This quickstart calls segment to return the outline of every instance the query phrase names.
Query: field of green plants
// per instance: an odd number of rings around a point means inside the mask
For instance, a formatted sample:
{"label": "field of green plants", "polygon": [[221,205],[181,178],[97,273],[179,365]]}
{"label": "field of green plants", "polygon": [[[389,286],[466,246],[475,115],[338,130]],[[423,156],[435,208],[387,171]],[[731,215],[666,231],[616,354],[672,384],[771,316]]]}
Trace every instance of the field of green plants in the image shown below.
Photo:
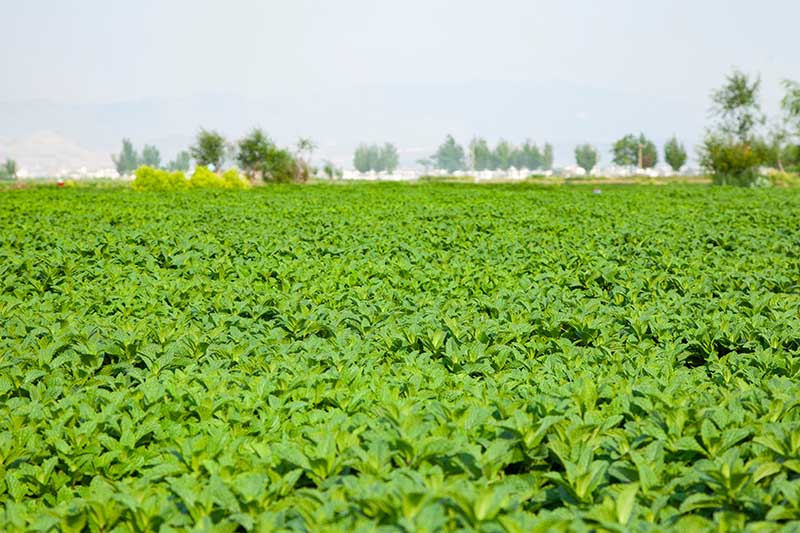
{"label": "field of green plants", "polygon": [[129,190],[33,189],[0,193],[0,530],[7,531],[299,530],[314,531],[749,531],[800,530],[800,190],[753,190],[690,186],[610,187],[595,195],[591,188],[448,184],[265,186],[247,191],[191,191],[162,194]]}

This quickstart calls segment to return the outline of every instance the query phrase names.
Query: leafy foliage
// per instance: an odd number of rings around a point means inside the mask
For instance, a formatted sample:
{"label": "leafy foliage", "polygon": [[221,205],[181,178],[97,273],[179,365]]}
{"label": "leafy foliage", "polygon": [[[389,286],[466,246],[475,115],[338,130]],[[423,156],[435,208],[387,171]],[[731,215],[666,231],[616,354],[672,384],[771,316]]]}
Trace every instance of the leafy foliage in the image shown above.
{"label": "leafy foliage", "polygon": [[172,172],[147,166],[141,166],[136,170],[134,179],[132,183],[132,189],[140,191],[156,191],[161,192],[182,190],[187,188],[189,184],[184,173],[179,171]]}
{"label": "leafy foliage", "polygon": [[598,152],[591,144],[584,144],[576,147],[575,150],[575,156],[576,164],[588,173],[595,167],[598,161]]}
{"label": "leafy foliage", "polygon": [[397,149],[395,145],[387,142],[382,147],[375,144],[361,144],[356,148],[353,161],[354,168],[360,172],[392,172],[397,169],[399,162],[399,157]]}
{"label": "leafy foliage", "polygon": [[664,155],[665,161],[669,164],[673,171],[678,172],[683,167],[687,160],[687,153],[683,144],[679,142],[677,138],[674,136],[664,145]]}
{"label": "leafy foliage", "polygon": [[131,174],[140,166],[141,162],[140,158],[129,138],[122,139],[122,149],[120,153],[112,156],[112,160],[118,173],[122,176]]}
{"label": "leafy foliage", "polygon": [[750,142],[737,142],[733,139],[711,134],[707,134],[700,148],[700,161],[702,166],[712,174],[713,182],[718,185],[726,185],[749,186],[753,185],[759,177],[759,167],[772,158],[769,145],[757,139]]}
{"label": "leafy foliage", "polygon": [[228,148],[224,137],[219,132],[202,129],[198,132],[194,145],[190,146],[190,154],[199,166],[213,167],[215,171],[220,171],[225,160]]}
{"label": "leafy foliage", "polygon": [[28,189],[0,195],[0,369],[0,529],[8,531],[294,530],[309,531],[792,531],[800,518],[800,301],[798,295],[799,191],[666,187],[605,189],[601,196],[581,187],[376,184],[259,188],[235,194],[195,189],[182,194],[143,194],[95,189]]}
{"label": "leafy foliage", "polygon": [[16,161],[8,157],[0,168],[0,179],[17,179],[17,165]]}
{"label": "leafy foliage", "polygon": [[554,161],[554,151],[552,145],[549,143],[545,143],[543,150],[543,163],[542,168],[546,170],[552,169]]}
{"label": "leafy foliage", "polygon": [[[491,170],[507,170],[513,166],[518,169],[538,170],[552,167],[552,148],[549,144],[545,145],[545,153],[544,155],[537,145],[529,141],[517,146],[513,145],[507,141],[502,140],[496,145],[494,150],[491,149],[485,139],[477,137],[470,142],[469,149],[471,167],[476,171]],[[550,153],[548,162],[545,156],[549,147]]]}
{"label": "leafy foliage", "polygon": [[[283,183],[295,181],[305,181],[308,177],[308,166],[297,160],[288,150],[280,148],[260,129],[256,128],[238,142],[238,151],[237,160],[248,177],[253,182],[258,176],[264,181]],[[303,150],[313,149],[310,141],[302,139]]]}
{"label": "leafy foliage", "polygon": [[343,175],[343,170],[332,162],[326,160],[323,165],[322,171],[326,178],[330,180],[342,179]]}
{"label": "leafy foliage", "polygon": [[612,150],[613,160],[615,164],[623,166],[634,166],[645,169],[654,167],[658,160],[657,149],[654,143],[650,140],[642,133],[638,137],[632,134],[628,134],[614,143]]}
{"label": "leafy foliage", "polygon": [[464,147],[457,143],[452,135],[448,135],[442,145],[440,145],[435,154],[430,158],[435,167],[450,172],[454,172],[460,170],[464,170],[466,166]]}
{"label": "leafy foliage", "polygon": [[745,73],[739,71],[735,71],[726,77],[726,83],[712,93],[712,114],[716,117],[718,122],[717,126],[720,133],[725,136],[733,137],[741,143],[746,143],[753,138],[755,128],[764,123],[765,118],[760,106],[759,100],[761,81],[759,77],[753,79]]}
{"label": "leafy foliage", "polygon": [[200,166],[196,167],[191,177],[187,179],[184,173],[179,171],[172,172],[144,166],[137,169],[132,186],[134,190],[163,192],[184,190],[188,188],[244,189],[250,185],[247,181],[236,169],[230,169],[220,176],[206,167]]}
{"label": "leafy foliage", "polygon": [[178,153],[173,161],[169,162],[167,166],[167,170],[174,171],[179,171],[186,172],[189,170],[191,163],[191,157],[188,151],[183,150]]}
{"label": "leafy foliage", "polygon": [[735,71],[727,77],[726,84],[712,93],[712,113],[716,118],[715,128],[707,133],[699,149],[701,165],[711,173],[715,184],[730,184],[742,186],[752,186],[757,183],[759,176],[759,167],[777,159],[776,154],[758,133],[758,127],[764,124],[765,118],[760,106],[759,98],[760,90],[760,78],[751,79],[747,74]]}
{"label": "leafy foliage", "polygon": [[145,145],[142,150],[141,161],[141,165],[148,166],[155,168],[160,168],[161,164],[161,156],[159,151],[156,146],[150,145]]}

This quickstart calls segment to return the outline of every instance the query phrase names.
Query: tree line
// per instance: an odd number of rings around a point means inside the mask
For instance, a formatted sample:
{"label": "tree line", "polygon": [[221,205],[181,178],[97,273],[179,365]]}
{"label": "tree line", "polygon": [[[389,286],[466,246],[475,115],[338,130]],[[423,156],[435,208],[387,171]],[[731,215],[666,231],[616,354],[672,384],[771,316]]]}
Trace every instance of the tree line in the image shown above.
{"label": "tree line", "polygon": [[122,139],[122,148],[120,153],[112,155],[112,159],[117,171],[121,175],[130,175],[141,166],[146,166],[154,168],[161,168],[172,171],[186,171],[189,169],[191,160],[189,153],[186,151],[179,152],[174,160],[162,167],[161,154],[157,147],[150,145],[144,145],[140,154],[135,148],[129,138]]}
{"label": "tree line", "polygon": [[[638,135],[627,134],[614,143],[611,150],[613,164],[620,166],[641,169],[647,169],[654,168],[658,162],[658,151],[656,145],[642,133]],[[680,171],[688,160],[688,155],[684,145],[674,136],[663,147],[664,161],[676,172]],[[589,143],[576,146],[574,153],[576,164],[588,173],[599,163],[599,151]]]}
{"label": "tree line", "polygon": [[367,144],[363,143],[356,148],[353,161],[354,168],[360,172],[392,172],[397,169],[399,162],[399,158],[398,151],[395,145],[387,142],[382,147],[375,144]]}
{"label": "tree line", "polygon": [[[129,139],[123,139],[120,153],[111,156],[120,175],[130,175],[141,167],[184,172],[189,170],[192,160],[199,167],[207,168],[221,176],[226,162],[233,162],[252,183],[258,180],[280,182],[304,182],[315,172],[309,162],[316,145],[310,139],[304,138],[299,139],[294,151],[280,147],[260,128],[255,128],[242,138],[234,142],[229,141],[218,131],[201,128],[197,134],[194,143],[186,150],[179,152],[176,159],[162,166],[159,151],[153,146],[145,145],[140,155]],[[325,172],[335,175],[337,171],[332,165],[326,165]]]}
{"label": "tree line", "polygon": [[[541,150],[537,145],[527,141],[521,145],[514,145],[504,140],[499,141],[493,150],[484,138],[476,137],[469,143],[469,158],[463,146],[457,143],[453,135],[448,135],[435,153],[428,158],[417,160],[417,163],[427,169],[436,168],[452,172],[470,169],[479,171],[488,170],[507,170],[511,168],[525,168],[530,170],[551,169],[553,162],[553,147],[547,142]],[[398,167],[398,149],[391,143],[386,143],[381,147],[375,144],[361,143],[354,153],[353,167],[360,172],[377,171],[392,172]]]}
{"label": "tree line", "polygon": [[[714,183],[747,186],[756,185],[761,178],[761,168],[770,167],[780,172],[800,170],[800,83],[790,80],[783,80],[784,95],[780,101],[780,115],[770,120],[762,110],[760,97],[761,79],[736,70],[727,76],[724,84],[712,92],[710,113],[712,120],[698,149],[699,162],[702,168],[710,174]],[[612,148],[613,161],[618,165],[651,168],[658,162],[655,145],[642,134],[638,136],[627,135],[616,142]],[[664,160],[677,172],[687,161],[686,148],[673,137],[664,145]],[[596,165],[599,158],[597,150],[588,143],[575,148],[575,162],[589,173]]]}
{"label": "tree line", "polygon": [[[417,160],[417,164],[427,169],[434,168],[452,172],[470,170],[481,171],[508,170],[512,168],[532,171],[552,169],[554,158],[553,146],[547,142],[541,147],[528,140],[518,146],[502,139],[492,148],[484,138],[478,137],[472,138],[466,150],[452,135],[448,135],[431,157]],[[634,166],[645,169],[654,167],[659,160],[656,145],[643,134],[636,135],[630,134],[618,140],[612,148],[613,162],[621,166]],[[393,144],[387,142],[384,146],[361,144],[356,150],[353,161],[355,169],[361,172],[374,171],[393,171],[397,165],[397,149]],[[664,160],[676,171],[683,167],[688,157],[684,146],[674,136],[664,147]],[[578,165],[590,172],[599,160],[598,151],[588,143],[576,147],[575,155]]]}
{"label": "tree line", "polygon": [[[769,122],[761,107],[760,99],[761,79],[735,70],[727,77],[724,85],[711,94],[711,123],[698,150],[699,163],[712,177],[715,183],[751,185],[758,181],[761,167],[773,167],[779,171],[800,171],[800,83],[788,80],[783,81],[785,93],[781,101],[779,117]],[[123,139],[121,153],[111,156],[120,174],[130,174],[140,166],[187,171],[192,161],[221,173],[225,161],[234,161],[251,181],[305,181],[316,172],[309,162],[316,147],[311,140],[300,138],[294,150],[279,147],[261,129],[255,128],[237,142],[229,142],[219,132],[201,129],[192,145],[163,168],[158,148],[146,144],[139,154],[129,139]],[[448,171],[526,169],[532,171],[552,169],[554,155],[552,145],[546,142],[540,147],[529,140],[517,145],[501,139],[493,148],[481,137],[474,137],[466,149],[448,134],[444,141],[430,157],[416,161],[427,170],[432,167]],[[616,141],[611,148],[612,161],[617,165],[645,169],[653,168],[659,161],[659,152],[653,141],[641,133],[626,135]],[[361,172],[393,172],[399,165],[398,149],[394,144],[387,142],[382,145],[362,143],[354,152],[353,166]],[[662,147],[663,160],[677,173],[689,159],[685,146],[674,136]],[[599,151],[589,143],[576,146],[574,153],[576,164],[589,172],[599,163]],[[9,159],[0,170],[0,177],[16,175],[16,164]],[[328,178],[340,177],[342,171],[327,161],[322,170]]]}

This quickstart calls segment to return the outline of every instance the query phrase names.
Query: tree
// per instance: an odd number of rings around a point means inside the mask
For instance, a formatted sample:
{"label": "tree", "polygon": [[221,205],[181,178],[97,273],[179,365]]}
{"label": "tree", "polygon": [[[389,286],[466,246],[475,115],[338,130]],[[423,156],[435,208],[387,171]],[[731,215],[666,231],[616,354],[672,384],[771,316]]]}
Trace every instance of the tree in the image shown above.
{"label": "tree", "polygon": [[15,160],[7,158],[4,163],[0,169],[0,179],[17,179],[17,164]]}
{"label": "tree", "polygon": [[260,176],[263,181],[281,182],[304,181],[308,179],[309,175],[308,165],[296,159],[289,150],[279,148],[260,128],[255,128],[237,143],[238,151],[236,158],[238,164],[251,182]]}
{"label": "tree", "polygon": [[553,166],[554,160],[554,154],[552,145],[550,143],[546,143],[544,146],[542,161],[542,168],[546,170],[551,170]]}
{"label": "tree", "polygon": [[309,177],[315,172],[311,165],[311,161],[313,153],[318,146],[309,138],[300,137],[297,142],[297,150],[296,163],[301,177],[301,181],[305,181]]}
{"label": "tree", "polygon": [[343,171],[339,168],[334,165],[331,161],[325,160],[323,167],[323,174],[330,180],[334,180],[343,178]]}
{"label": "tree", "polygon": [[141,164],[147,166],[154,168],[160,168],[161,164],[161,158],[159,150],[155,146],[149,145],[145,145],[142,150],[141,160]]}
{"label": "tree", "polygon": [[184,150],[178,153],[173,161],[169,162],[167,166],[169,171],[178,171],[185,172],[189,170],[191,161],[191,157],[188,151]]}
{"label": "tree", "polygon": [[518,153],[518,159],[513,163],[516,168],[522,168],[530,170],[537,170],[543,166],[543,156],[537,145],[533,144],[528,139],[522,146]]}
{"label": "tree", "polygon": [[312,139],[308,138],[300,137],[297,142],[297,150],[299,157],[305,161],[310,165],[313,154],[317,147],[316,143]]}
{"label": "tree", "polygon": [[635,166],[638,168],[653,168],[657,162],[657,149],[654,143],[641,134],[637,136],[629,134],[616,141],[612,148],[613,160],[615,164],[623,166]]}
{"label": "tree", "polygon": [[399,157],[397,149],[395,145],[387,142],[381,147],[376,144],[368,144],[363,143],[358,146],[354,155],[354,167],[360,172],[368,172],[370,171],[381,172],[385,171],[392,172],[396,169],[399,163]]}
{"label": "tree", "polygon": [[735,137],[739,142],[746,143],[751,140],[756,127],[764,123],[764,116],[760,108],[759,97],[761,81],[759,76],[751,80],[749,76],[739,71],[735,71],[727,76],[726,84],[712,93],[712,115],[718,119],[718,130],[722,135]]}
{"label": "tree", "polygon": [[512,161],[512,155],[514,150],[511,144],[504,140],[500,140],[496,146],[493,155],[494,163],[497,169],[503,170],[507,170],[511,167]]}
{"label": "tree", "polygon": [[471,165],[474,170],[479,171],[489,170],[493,168],[493,154],[486,140],[482,138],[477,137],[472,139],[469,145],[469,150]]}
{"label": "tree", "polygon": [[238,141],[238,147],[237,162],[242,171],[252,183],[258,174],[262,176],[266,173],[266,168],[270,155],[270,150],[275,146],[269,138],[260,128],[255,128],[247,135]]}
{"label": "tree", "polygon": [[687,153],[683,144],[679,143],[676,137],[674,136],[664,145],[664,159],[676,173],[681,170],[687,159]]}
{"label": "tree", "polygon": [[122,150],[120,154],[111,156],[117,171],[122,176],[132,174],[140,165],[140,159],[130,140],[127,138],[122,139]]}
{"label": "tree", "polygon": [[784,80],[783,85],[786,93],[781,102],[781,108],[784,113],[785,120],[790,130],[791,135],[800,137],[800,83],[790,80]]}
{"label": "tree", "polygon": [[399,164],[399,156],[397,148],[394,144],[387,142],[382,148],[380,153],[381,165],[385,171],[390,173],[395,171]]}
{"label": "tree", "polygon": [[224,137],[219,132],[202,129],[198,132],[195,143],[190,148],[191,157],[196,161],[199,166],[213,167],[216,172],[220,172],[226,157],[226,153],[228,146]]}
{"label": "tree", "polygon": [[383,165],[381,158],[381,150],[379,146],[375,144],[368,145],[367,154],[368,167],[370,171],[380,172],[384,170]]}
{"label": "tree", "polygon": [[431,157],[436,167],[451,173],[456,171],[465,169],[465,153],[463,147],[457,143],[452,135],[447,135],[443,144],[439,146],[435,154]]}
{"label": "tree", "polygon": [[433,161],[429,158],[420,158],[415,161],[416,164],[423,167],[426,174],[429,170],[429,168],[433,165]]}
{"label": "tree", "polygon": [[306,170],[300,166],[292,155],[288,150],[279,148],[275,145],[271,145],[268,151],[266,159],[263,165],[263,180],[284,183],[295,181],[305,181],[308,177]]}
{"label": "tree", "polygon": [[363,173],[370,171],[369,146],[362,143],[356,149],[354,155],[353,164],[356,170]]}
{"label": "tree", "polygon": [[712,129],[708,130],[699,151],[701,165],[712,174],[712,179],[715,184],[729,184],[745,186],[753,185],[759,175],[759,167],[769,162],[774,153],[763,138],[758,135],[758,129],[765,121],[759,102],[760,78],[751,79],[746,74],[735,71],[726,78],[726,83],[712,93],[712,103],[711,114],[716,119]]}
{"label": "tree", "polygon": [[585,170],[588,175],[598,162],[598,153],[596,149],[589,144],[584,144],[576,147],[575,150],[575,158],[577,165]]}
{"label": "tree", "polygon": [[793,166],[800,165],[800,84],[790,80],[784,80],[783,85],[786,92],[781,101],[781,109],[783,113],[780,129],[776,141],[778,167],[783,170],[783,162]]}

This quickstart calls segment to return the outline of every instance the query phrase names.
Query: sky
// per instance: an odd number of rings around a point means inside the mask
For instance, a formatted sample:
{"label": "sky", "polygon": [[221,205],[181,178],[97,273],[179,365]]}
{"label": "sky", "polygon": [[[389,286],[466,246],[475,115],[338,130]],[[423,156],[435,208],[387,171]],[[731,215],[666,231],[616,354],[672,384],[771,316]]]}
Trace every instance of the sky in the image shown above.
{"label": "sky", "polygon": [[[466,143],[473,134],[518,141],[522,135],[564,143],[582,140],[603,144],[635,127],[660,139],[673,132],[693,143],[702,132],[710,93],[734,67],[762,77],[764,108],[776,111],[783,78],[800,79],[800,56],[797,52],[796,23],[800,18],[800,1],[686,0],[655,1],[415,0],[394,1],[121,0],[0,0],[0,18],[7,21],[2,37],[0,99],[7,112],[0,115],[0,137],[27,134],[47,127],[44,105],[72,109],[51,127],[97,147],[131,124],[132,136],[143,140],[189,138],[204,120],[219,119],[229,135],[239,135],[250,125],[263,125],[277,140],[308,134],[324,148],[341,151],[358,141],[393,141],[410,150],[428,148],[450,131]],[[100,124],[100,109],[151,106],[154,116],[163,117],[180,103],[185,107],[172,123],[152,119],[152,129],[121,112],[117,130]],[[611,126],[619,116],[619,131]],[[232,108],[230,121],[223,110]]]}

